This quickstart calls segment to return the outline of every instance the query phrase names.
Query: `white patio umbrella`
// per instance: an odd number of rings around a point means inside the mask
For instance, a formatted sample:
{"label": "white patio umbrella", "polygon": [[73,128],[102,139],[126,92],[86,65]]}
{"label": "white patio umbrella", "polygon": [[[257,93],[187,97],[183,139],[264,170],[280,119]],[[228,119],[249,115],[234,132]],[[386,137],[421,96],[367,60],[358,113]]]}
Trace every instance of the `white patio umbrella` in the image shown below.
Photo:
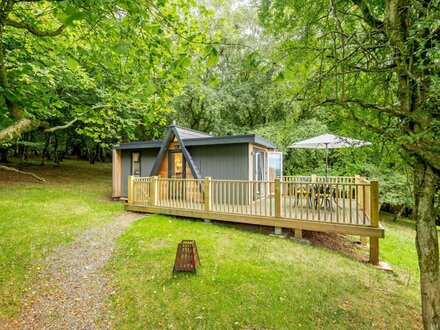
{"label": "white patio umbrella", "polygon": [[326,166],[325,173],[326,179],[328,172],[328,149],[332,149],[352,147],[359,147],[373,144],[371,142],[353,139],[346,137],[339,136],[331,134],[324,134],[319,136],[318,136],[291,144],[288,148],[293,148],[316,149],[325,149],[326,161]]}

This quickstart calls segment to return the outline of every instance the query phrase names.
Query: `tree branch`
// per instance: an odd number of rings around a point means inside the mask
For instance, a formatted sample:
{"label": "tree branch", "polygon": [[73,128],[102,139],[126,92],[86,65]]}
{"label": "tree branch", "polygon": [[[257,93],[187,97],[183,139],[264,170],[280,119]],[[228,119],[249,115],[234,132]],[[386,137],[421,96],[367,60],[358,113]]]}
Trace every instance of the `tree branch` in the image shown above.
{"label": "tree branch", "polygon": [[47,133],[57,131],[55,130],[65,129],[69,127],[75,123],[75,122],[79,119],[75,117],[72,121],[69,122],[64,125],[57,126],[49,128],[44,129],[43,133],[44,132]]}
{"label": "tree branch", "polygon": [[336,104],[344,108],[348,113],[351,119],[358,123],[369,130],[386,138],[396,143],[402,147],[404,151],[411,155],[414,155],[422,159],[436,170],[440,172],[440,156],[437,148],[433,148],[433,144],[424,142],[420,140],[413,143],[404,140],[400,140],[390,131],[378,126],[372,124],[361,118],[355,114],[354,110],[347,102],[339,100],[333,100],[333,104]]}
{"label": "tree branch", "polygon": [[363,15],[363,19],[365,23],[366,23],[370,26],[377,29],[383,29],[385,23],[375,18],[372,14],[367,4],[367,3],[362,0],[352,0],[352,1],[361,11]]}
{"label": "tree branch", "polygon": [[58,27],[58,29],[51,31],[42,31],[37,29],[33,26],[23,21],[19,22],[6,18],[4,19],[4,24],[14,27],[27,30],[28,31],[36,36],[41,37],[49,36],[51,37],[59,35],[66,27],[66,25],[62,25]]}
{"label": "tree branch", "polygon": [[8,167],[3,165],[0,165],[0,169],[16,172],[21,174],[31,176],[37,180],[41,181],[42,182],[46,182],[46,180],[32,173],[18,170],[18,169],[12,167]]}
{"label": "tree branch", "polygon": [[360,99],[354,98],[347,98],[343,100],[335,99],[327,99],[320,103],[324,105],[327,104],[335,104],[340,105],[345,108],[348,104],[349,103],[354,103],[358,105],[363,108],[366,108],[376,110],[380,112],[383,112],[391,114],[394,116],[401,118],[405,118],[408,119],[413,117],[409,113],[404,113],[396,109],[388,107],[381,106],[377,104],[371,103],[366,102]]}
{"label": "tree branch", "polygon": [[18,137],[23,133],[28,131],[32,129],[36,126],[36,123],[26,118],[22,118],[3,130],[0,130],[0,145],[11,140]]}

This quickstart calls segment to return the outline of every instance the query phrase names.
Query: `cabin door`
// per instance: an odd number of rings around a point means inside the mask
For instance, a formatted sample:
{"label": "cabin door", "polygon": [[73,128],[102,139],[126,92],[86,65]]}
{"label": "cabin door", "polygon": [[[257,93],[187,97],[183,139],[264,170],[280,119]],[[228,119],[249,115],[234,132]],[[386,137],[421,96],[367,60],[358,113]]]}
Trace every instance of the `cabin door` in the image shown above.
{"label": "cabin door", "polygon": [[[168,150],[168,178],[173,179],[186,179],[186,161],[181,150]],[[185,182],[181,182],[180,180],[170,180],[169,183],[169,194],[170,198],[179,198],[179,199],[183,196],[185,189]]]}
{"label": "cabin door", "polygon": [[183,156],[182,151],[178,150],[170,150],[168,153],[168,178],[186,178],[186,161],[184,157]]}
{"label": "cabin door", "polygon": [[282,153],[280,152],[268,152],[268,170],[267,168],[268,176],[268,180],[270,181],[274,181],[276,177],[282,179],[283,171],[283,164]]}
{"label": "cabin door", "polygon": [[[267,155],[266,151],[259,149],[254,148],[254,156],[253,163],[254,167],[253,180],[256,181],[265,181],[267,178],[266,165],[265,165],[267,161]],[[256,197],[260,198],[265,195],[265,185],[256,184],[255,189]]]}
{"label": "cabin door", "polygon": [[[273,182],[274,182],[276,178],[280,178],[282,181],[283,171],[283,156],[281,152],[268,152],[268,160],[267,165],[268,181]],[[275,192],[275,186],[271,184],[270,194],[274,194]]]}

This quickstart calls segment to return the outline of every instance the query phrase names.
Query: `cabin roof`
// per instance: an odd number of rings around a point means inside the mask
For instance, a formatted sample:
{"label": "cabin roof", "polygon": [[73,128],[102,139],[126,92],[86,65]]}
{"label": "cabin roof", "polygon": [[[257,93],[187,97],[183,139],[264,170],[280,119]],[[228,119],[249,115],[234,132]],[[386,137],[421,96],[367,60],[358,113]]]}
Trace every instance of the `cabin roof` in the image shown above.
{"label": "cabin roof", "polygon": [[[193,146],[212,145],[230,144],[247,143],[252,143],[269,148],[276,148],[276,145],[270,141],[255,134],[222,136],[214,136],[200,132],[201,134],[191,132],[190,134],[186,135],[187,129],[181,134],[182,131],[180,127],[176,127],[182,140],[187,147]],[[142,149],[161,148],[164,140],[157,140],[153,141],[145,141],[135,142],[121,143],[119,147],[115,147],[115,149],[127,150],[128,149]]]}
{"label": "cabin roof", "polygon": [[191,155],[186,148],[185,143],[180,134],[180,133],[195,137],[196,140],[204,135],[204,133],[195,131],[191,131],[177,126],[173,124],[169,128],[165,137],[163,141],[160,149],[150,173],[150,177],[156,175],[163,160],[167,149],[170,143],[175,139],[177,140],[180,146],[182,153],[186,160],[195,179],[200,179],[200,174],[197,168],[194,163]]}
{"label": "cabin roof", "polygon": [[177,131],[179,135],[182,140],[189,139],[208,138],[212,137],[212,135],[207,133],[195,130],[188,128],[182,127],[177,125],[173,125]]}

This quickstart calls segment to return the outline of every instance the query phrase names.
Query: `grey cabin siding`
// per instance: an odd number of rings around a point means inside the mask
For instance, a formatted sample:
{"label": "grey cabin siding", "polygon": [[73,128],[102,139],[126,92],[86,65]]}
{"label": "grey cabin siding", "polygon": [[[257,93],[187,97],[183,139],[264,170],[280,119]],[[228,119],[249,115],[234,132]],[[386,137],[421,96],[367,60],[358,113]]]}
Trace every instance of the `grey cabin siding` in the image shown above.
{"label": "grey cabin siding", "polygon": [[157,148],[152,149],[145,149],[141,151],[141,175],[142,177],[146,177],[150,176],[150,173],[154,164],[154,163],[159,151],[160,150]]}
{"label": "grey cabin siding", "polygon": [[213,179],[247,180],[248,180],[249,164],[248,143],[241,144],[208,145],[200,146],[188,146],[187,148],[193,159],[194,163],[202,177],[210,176]]}
{"label": "grey cabin siding", "polygon": [[[193,159],[195,165],[198,169],[202,178],[208,176],[214,179],[249,180],[249,144],[244,143],[242,144],[208,145],[200,146],[192,146],[187,148]],[[141,151],[141,176],[145,177],[149,176],[160,148],[152,148],[150,149],[135,149],[121,150],[121,160],[122,164],[121,179],[121,196],[127,197],[128,193],[128,176],[131,175],[131,153]]]}
{"label": "grey cabin siding", "polygon": [[122,169],[121,170],[121,196],[126,197],[128,196],[128,178],[131,174],[131,152],[141,152],[141,176],[149,176],[155,160],[159,150],[157,147],[152,149],[145,149],[141,150],[137,149],[127,150],[121,150]]}

